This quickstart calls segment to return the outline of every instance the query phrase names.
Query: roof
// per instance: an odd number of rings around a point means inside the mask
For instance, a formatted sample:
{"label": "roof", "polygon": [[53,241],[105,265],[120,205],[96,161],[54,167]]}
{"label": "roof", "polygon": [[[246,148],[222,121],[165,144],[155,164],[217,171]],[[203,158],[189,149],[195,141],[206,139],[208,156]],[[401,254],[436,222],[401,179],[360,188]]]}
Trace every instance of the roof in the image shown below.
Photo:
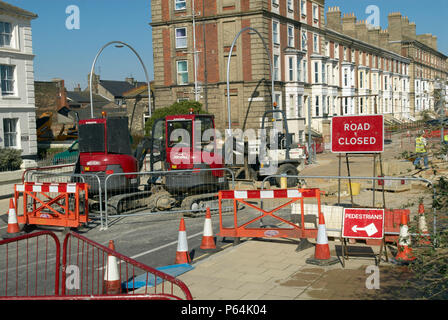
{"label": "roof", "polygon": [[135,88],[145,84],[144,82],[136,82],[135,86],[126,81],[104,80],[100,80],[99,82],[101,86],[102,86],[108,91],[115,97],[123,97],[123,94],[128,91]]}
{"label": "roof", "polygon": [[0,14],[10,14],[12,13],[21,16],[31,19],[34,19],[38,17],[38,15],[29,11],[23,9],[12,5],[3,1],[0,1]]}
{"label": "roof", "polygon": [[[87,91],[80,91],[82,92],[74,91],[67,91],[66,93],[68,99],[74,102],[83,103],[89,103],[90,105],[90,93]],[[110,101],[100,95],[94,94],[93,95],[93,101],[96,102],[108,102]]]}
{"label": "roof", "polygon": [[[94,113],[94,117],[98,118],[102,117],[102,113],[103,111],[107,113],[108,115],[119,116],[127,116],[127,112],[126,108],[121,108],[117,105],[113,103],[109,102],[109,103],[101,105],[102,104],[94,104],[94,108],[93,113]],[[79,119],[81,120],[90,119],[91,117],[91,112],[90,103],[88,106],[84,108],[78,109],[71,111],[78,113]]]}
{"label": "roof", "polygon": [[[147,98],[148,96],[147,83],[144,83],[144,84],[131,89],[123,93],[123,97],[128,98],[134,98],[138,96],[142,97],[143,98]],[[151,91],[151,95],[154,96],[154,92],[153,83],[152,81],[150,84]]]}

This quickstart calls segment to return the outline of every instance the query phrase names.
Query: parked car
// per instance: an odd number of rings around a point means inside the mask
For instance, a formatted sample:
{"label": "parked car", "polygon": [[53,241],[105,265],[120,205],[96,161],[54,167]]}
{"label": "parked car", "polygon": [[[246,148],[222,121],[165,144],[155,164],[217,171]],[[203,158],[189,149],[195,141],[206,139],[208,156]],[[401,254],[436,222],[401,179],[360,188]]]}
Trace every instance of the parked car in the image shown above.
{"label": "parked car", "polygon": [[78,140],[77,140],[73,142],[73,143],[68,149],[62,152],[55,154],[53,158],[53,163],[54,165],[61,164],[71,163],[75,162],[79,154],[79,147]]}

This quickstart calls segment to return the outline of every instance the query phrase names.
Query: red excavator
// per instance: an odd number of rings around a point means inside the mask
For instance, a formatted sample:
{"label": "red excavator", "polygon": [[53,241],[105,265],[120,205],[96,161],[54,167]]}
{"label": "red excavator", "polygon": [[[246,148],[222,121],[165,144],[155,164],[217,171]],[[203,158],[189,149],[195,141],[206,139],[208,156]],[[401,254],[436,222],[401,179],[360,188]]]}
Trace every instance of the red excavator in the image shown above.
{"label": "red excavator", "polygon": [[[100,178],[102,191],[105,191],[105,180],[108,175],[122,173],[107,179],[108,203],[112,210],[118,213],[144,206],[152,210],[164,210],[179,206],[185,210],[196,210],[205,206],[207,201],[216,200],[216,192],[228,186],[222,170],[199,171],[202,169],[219,169],[224,167],[221,155],[214,152],[215,148],[214,116],[210,115],[201,115],[191,113],[187,115],[168,116],[155,122],[150,139],[146,136],[133,153],[131,149],[131,138],[126,117],[106,117],[79,121],[79,158],[76,166],[75,173],[86,174],[85,179],[91,186],[89,192],[93,197],[97,197],[99,193],[98,180],[88,174],[95,174]],[[151,172],[158,171],[162,174],[152,174],[143,189],[140,185],[140,176],[135,173],[142,169],[147,152],[150,154],[150,160]],[[167,174],[162,172],[180,170],[192,169],[194,170]],[[203,134],[206,130],[209,135],[209,141],[202,141]]]}

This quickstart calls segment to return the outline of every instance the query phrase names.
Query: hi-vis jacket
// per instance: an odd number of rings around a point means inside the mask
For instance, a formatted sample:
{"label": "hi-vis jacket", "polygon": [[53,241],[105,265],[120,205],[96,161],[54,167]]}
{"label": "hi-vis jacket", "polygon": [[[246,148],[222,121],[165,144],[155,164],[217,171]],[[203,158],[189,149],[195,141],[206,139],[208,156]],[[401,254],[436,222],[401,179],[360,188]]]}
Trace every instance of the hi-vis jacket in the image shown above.
{"label": "hi-vis jacket", "polygon": [[426,153],[426,139],[420,136],[416,138],[416,147],[415,152],[418,153]]}

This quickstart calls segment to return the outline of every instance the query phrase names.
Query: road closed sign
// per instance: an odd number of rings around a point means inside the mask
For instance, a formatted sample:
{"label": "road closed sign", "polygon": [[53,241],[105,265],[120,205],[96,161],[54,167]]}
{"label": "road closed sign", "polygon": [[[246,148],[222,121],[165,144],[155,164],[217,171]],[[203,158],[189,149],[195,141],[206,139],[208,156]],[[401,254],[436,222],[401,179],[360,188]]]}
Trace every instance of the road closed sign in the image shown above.
{"label": "road closed sign", "polygon": [[372,239],[383,239],[384,235],[384,222],[385,218],[384,209],[372,209],[350,208],[344,208],[343,224],[343,228],[342,237],[345,238]]}
{"label": "road closed sign", "polygon": [[331,133],[331,151],[334,153],[378,153],[384,151],[384,122],[383,115],[373,115],[369,116],[338,116],[332,118]]}

